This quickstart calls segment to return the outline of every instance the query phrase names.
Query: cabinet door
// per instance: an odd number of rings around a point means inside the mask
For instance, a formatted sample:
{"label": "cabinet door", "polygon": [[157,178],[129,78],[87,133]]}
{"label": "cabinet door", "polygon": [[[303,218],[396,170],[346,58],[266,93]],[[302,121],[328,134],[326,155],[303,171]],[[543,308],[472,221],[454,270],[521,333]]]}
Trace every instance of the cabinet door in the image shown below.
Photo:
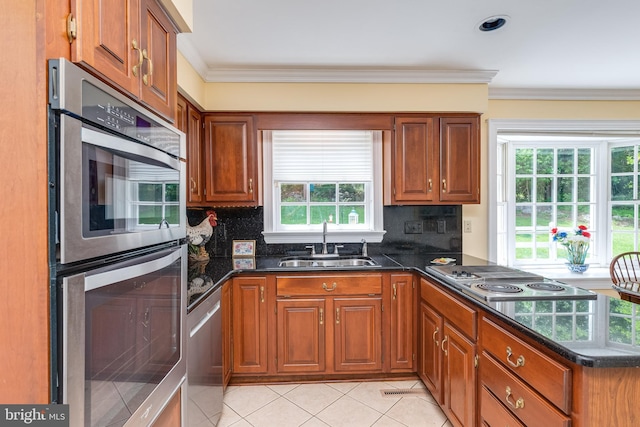
{"label": "cabinet door", "polygon": [[435,201],[437,197],[437,185],[434,181],[438,172],[434,170],[438,164],[435,160],[437,146],[434,140],[433,118],[424,117],[403,118],[398,116],[395,120],[395,134],[393,154],[393,184],[392,188],[393,194],[392,200],[397,203],[418,203]]}
{"label": "cabinet door", "polygon": [[176,31],[168,17],[155,0],[141,0],[141,32],[140,36],[144,63],[141,68],[140,89],[140,99],[170,121],[173,121],[175,115],[177,90],[176,51]]}
{"label": "cabinet door", "polygon": [[301,373],[314,372],[323,372],[325,368],[325,333],[326,315],[325,298],[316,299],[278,299],[277,304],[277,362],[278,372],[297,372]]}
{"label": "cabinet door", "polygon": [[141,47],[139,22],[140,18],[140,0],[125,0],[118,2],[108,2],[97,0],[71,0],[71,10],[77,21],[77,39],[72,43],[71,52],[71,60],[88,66],[125,90],[137,96],[139,89],[140,66],[143,61]]}
{"label": "cabinet door", "polygon": [[232,319],[233,325],[233,373],[267,373],[267,301],[266,278],[239,277],[234,279],[232,292],[233,304],[233,315]]}
{"label": "cabinet door", "polygon": [[200,112],[189,104],[187,107],[186,122],[187,120],[187,178],[189,182],[189,186],[187,194],[187,204],[202,203],[204,196],[204,191],[202,167],[202,140],[201,136],[202,120]]}
{"label": "cabinet door", "polygon": [[476,414],[476,386],[477,376],[475,363],[476,359],[476,350],[475,345],[445,321],[443,342],[441,346],[444,354],[443,367],[444,391],[444,410],[451,423],[455,426],[475,426]]}
{"label": "cabinet door", "polygon": [[226,388],[230,380],[232,371],[232,355],[231,351],[232,341],[231,337],[232,332],[231,291],[231,282],[227,281],[223,286],[221,295],[222,313],[222,355],[223,377],[223,388]]}
{"label": "cabinet door", "polygon": [[441,343],[444,336],[443,326],[444,324],[442,316],[437,313],[433,308],[426,303],[422,302],[420,306],[420,360],[418,372],[425,385],[439,404],[443,404],[442,369],[442,356]]}
{"label": "cabinet door", "polygon": [[209,115],[204,117],[205,125],[205,167],[206,201],[216,203],[239,203],[244,206],[255,205],[257,201],[256,160],[256,145],[253,127],[253,118],[249,116],[213,116]]}
{"label": "cabinet door", "polygon": [[382,369],[382,360],[381,319],[382,303],[381,298],[370,297],[365,299],[349,298],[335,298],[333,311],[334,333],[334,370],[339,371],[378,371]]}
{"label": "cabinet door", "polygon": [[479,127],[479,117],[449,117],[451,118],[440,118],[440,201],[445,202],[480,203],[480,144],[478,131]]}
{"label": "cabinet door", "polygon": [[412,371],[415,369],[414,346],[415,298],[416,288],[415,290],[413,275],[409,274],[390,274],[392,295],[391,296],[391,326],[390,339],[391,351],[390,368],[393,370],[399,369]]}

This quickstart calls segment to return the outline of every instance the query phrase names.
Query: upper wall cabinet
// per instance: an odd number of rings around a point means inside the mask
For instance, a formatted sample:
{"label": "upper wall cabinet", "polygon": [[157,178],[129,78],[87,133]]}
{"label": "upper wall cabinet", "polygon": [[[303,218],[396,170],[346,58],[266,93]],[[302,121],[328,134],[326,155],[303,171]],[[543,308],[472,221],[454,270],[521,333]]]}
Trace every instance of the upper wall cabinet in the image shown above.
{"label": "upper wall cabinet", "polygon": [[95,0],[71,0],[71,11],[77,22],[76,38],[71,43],[71,60],[89,68],[145,104],[169,121],[174,122],[176,110],[177,82],[176,57],[176,28],[156,0],[127,0],[120,2],[107,2]]}
{"label": "upper wall cabinet", "polygon": [[186,134],[187,154],[187,179],[188,183],[187,196],[187,205],[198,204],[204,201],[203,151],[202,130],[202,116],[199,110],[179,94],[177,104],[177,116],[176,127]]}
{"label": "upper wall cabinet", "polygon": [[259,202],[258,185],[258,161],[256,135],[254,129],[254,119],[252,115],[238,115],[204,114],[204,168],[205,186],[204,201],[207,205],[230,206],[257,206]]}
{"label": "upper wall cabinet", "polygon": [[395,128],[391,149],[389,153],[391,158],[389,175],[391,180],[389,194],[385,196],[385,203],[395,205],[480,203],[480,187],[479,114],[441,116],[429,115],[417,115],[395,118]]}

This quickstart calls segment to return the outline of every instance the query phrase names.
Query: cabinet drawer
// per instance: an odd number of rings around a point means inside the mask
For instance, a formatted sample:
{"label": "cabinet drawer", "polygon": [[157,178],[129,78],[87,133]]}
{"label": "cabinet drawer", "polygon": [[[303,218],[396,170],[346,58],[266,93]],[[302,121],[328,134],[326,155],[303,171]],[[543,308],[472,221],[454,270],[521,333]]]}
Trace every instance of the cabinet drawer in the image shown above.
{"label": "cabinet drawer", "polygon": [[[566,427],[571,425],[571,419],[556,409],[531,388],[521,381],[491,356],[483,351],[480,363],[480,379],[482,386],[486,388],[502,402],[504,406],[527,426]],[[484,413],[484,407],[480,410]]]}
{"label": "cabinet drawer", "polygon": [[482,386],[481,388],[480,401],[481,420],[483,425],[487,425],[491,427],[499,427],[503,426],[514,427],[525,427],[517,418],[498,401],[496,397],[489,392],[486,387]]}
{"label": "cabinet drawer", "polygon": [[324,295],[358,295],[381,294],[382,290],[382,275],[378,274],[355,274],[351,275],[334,275],[312,276],[278,276],[276,279],[278,296]]}
{"label": "cabinet drawer", "polygon": [[541,353],[531,346],[516,337],[488,319],[483,317],[480,326],[480,334],[482,347],[505,365],[508,370],[521,378],[555,405],[566,413],[570,413],[572,377],[570,368],[561,364]]}
{"label": "cabinet drawer", "polygon": [[425,279],[421,279],[421,298],[434,308],[445,317],[470,339],[475,342],[477,334],[477,312],[473,309],[455,298]]}

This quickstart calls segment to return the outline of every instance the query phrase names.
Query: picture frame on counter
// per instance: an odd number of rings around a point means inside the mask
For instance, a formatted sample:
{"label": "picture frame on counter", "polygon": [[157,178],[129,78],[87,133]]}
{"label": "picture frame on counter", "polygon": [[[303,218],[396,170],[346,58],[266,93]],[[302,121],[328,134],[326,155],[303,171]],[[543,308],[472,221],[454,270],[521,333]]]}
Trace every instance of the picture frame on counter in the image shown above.
{"label": "picture frame on counter", "polygon": [[233,269],[236,270],[242,269],[240,270],[249,269],[255,269],[255,258],[253,257],[234,257],[233,260]]}
{"label": "picture frame on counter", "polygon": [[256,240],[233,240],[232,247],[232,257],[255,257],[255,248]]}

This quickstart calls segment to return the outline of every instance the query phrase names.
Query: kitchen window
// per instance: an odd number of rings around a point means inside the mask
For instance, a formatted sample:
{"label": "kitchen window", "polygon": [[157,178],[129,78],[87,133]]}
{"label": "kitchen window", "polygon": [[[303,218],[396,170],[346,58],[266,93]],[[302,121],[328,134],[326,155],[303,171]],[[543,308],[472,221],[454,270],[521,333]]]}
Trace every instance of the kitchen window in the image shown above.
{"label": "kitchen window", "polygon": [[136,202],[134,206],[138,213],[132,217],[137,218],[138,226],[142,226],[157,227],[164,220],[173,225],[179,224],[179,201],[178,197],[179,185],[175,182],[135,182],[133,195]]}
{"label": "kitchen window", "polygon": [[323,222],[327,223],[328,241],[337,243],[358,242],[364,239],[370,242],[380,242],[384,233],[382,226],[382,133],[378,131],[362,130],[274,130],[262,132],[264,159],[264,201],[265,219],[264,234],[266,243],[314,243],[322,234]]}
{"label": "kitchen window", "polygon": [[492,145],[489,169],[498,171],[496,175],[490,176],[489,235],[489,257],[504,265],[524,267],[564,265],[564,248],[553,241],[549,229],[556,227],[570,231],[578,225],[586,225],[592,235],[587,263],[593,266],[607,267],[613,256],[621,252],[639,250],[640,213],[640,122],[521,122],[505,120],[490,122],[490,141]]}

